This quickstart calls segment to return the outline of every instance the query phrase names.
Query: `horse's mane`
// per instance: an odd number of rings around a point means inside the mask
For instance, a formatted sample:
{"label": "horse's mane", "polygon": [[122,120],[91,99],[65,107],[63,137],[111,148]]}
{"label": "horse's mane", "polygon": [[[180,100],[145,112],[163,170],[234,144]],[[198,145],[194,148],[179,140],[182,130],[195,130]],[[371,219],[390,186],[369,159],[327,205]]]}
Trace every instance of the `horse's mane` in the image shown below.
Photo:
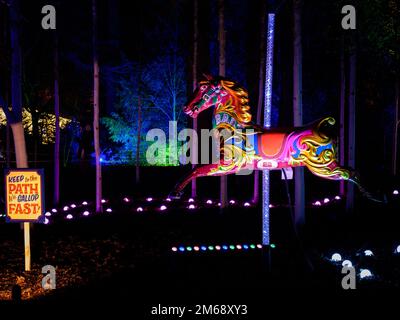
{"label": "horse's mane", "polygon": [[230,95],[234,99],[224,106],[217,106],[217,111],[223,111],[228,113],[236,119],[241,124],[245,125],[251,122],[252,116],[250,112],[247,112],[250,110],[249,101],[249,97],[248,92],[246,89],[236,82],[222,77],[215,78],[221,85]]}

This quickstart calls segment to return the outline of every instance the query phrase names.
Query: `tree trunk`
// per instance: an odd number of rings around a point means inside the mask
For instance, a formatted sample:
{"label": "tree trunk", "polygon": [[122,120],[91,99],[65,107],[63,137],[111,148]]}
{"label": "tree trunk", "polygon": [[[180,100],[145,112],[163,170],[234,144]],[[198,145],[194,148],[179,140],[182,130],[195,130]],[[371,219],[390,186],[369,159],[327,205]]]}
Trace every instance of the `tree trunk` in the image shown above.
{"label": "tree trunk", "polygon": [[[344,39],[342,38],[340,58],[340,128],[339,155],[339,159],[341,166],[345,165],[345,111],[346,89],[345,63],[345,58]],[[343,196],[345,195],[345,181],[341,180],[340,183],[340,195]]]}
{"label": "tree trunk", "polygon": [[[355,116],[356,110],[356,50],[354,45],[350,52],[349,63],[349,80],[348,115],[348,166],[355,169],[355,164],[356,130],[356,120]],[[354,185],[350,182],[347,186],[347,192],[346,207],[347,211],[352,211],[354,207]]]}
{"label": "tree trunk", "polygon": [[[192,70],[193,92],[197,87],[197,75],[198,53],[198,0],[194,0],[193,23],[193,59]],[[192,168],[194,169],[196,165],[194,161],[198,161],[198,145],[193,145],[191,149],[192,155]],[[196,179],[192,179],[191,186],[191,197],[194,198],[197,196],[197,183]],[[193,129],[197,134],[197,118],[193,118]]]}
{"label": "tree trunk", "polygon": [[[224,0],[218,0],[219,25],[219,76],[225,76],[225,62],[226,64],[225,55],[225,39],[224,16]],[[221,176],[220,181],[220,198],[221,208],[226,207],[228,203],[227,176]],[[223,159],[220,160],[223,161]]]}
{"label": "tree trunk", "polygon": [[58,53],[58,38],[56,33],[54,36],[55,47],[54,45],[54,101],[55,123],[55,133],[54,156],[54,197],[53,201],[56,206],[59,204],[60,196],[60,190],[59,192],[60,186],[60,129],[59,120],[60,116],[59,93],[59,76]]}
{"label": "tree trunk", "polygon": [[[293,48],[294,52],[293,71],[293,101],[294,123],[294,127],[302,126],[303,122],[302,97],[302,43],[301,30],[302,0],[294,0],[293,6],[294,26],[294,37]],[[305,214],[304,171],[303,167],[296,168],[294,173],[295,179],[295,225],[301,229],[305,222]]]}
{"label": "tree trunk", "polygon": [[[261,17],[260,42],[259,50],[260,52],[259,76],[258,99],[257,111],[256,122],[257,124],[261,124],[262,111],[263,107],[264,92],[264,88],[265,56],[265,35],[266,35],[265,31],[266,25],[266,3],[267,2],[263,1]],[[259,189],[260,171],[255,169],[254,175],[253,196],[252,202],[256,204],[259,200]]]}
{"label": "tree trunk", "polygon": [[102,212],[102,178],[100,156],[99,126],[99,68],[97,52],[97,23],[96,0],[92,0],[92,7],[93,29],[92,33],[93,51],[93,63],[94,73],[93,94],[94,116],[93,124],[94,138],[95,155],[96,171],[96,212]]}
{"label": "tree trunk", "polygon": [[398,151],[397,153],[398,145],[398,133],[399,117],[400,97],[400,79],[399,75],[396,76],[395,87],[395,116],[394,129],[393,150],[392,154],[393,160],[393,175],[396,176],[397,174],[397,159]]}
{"label": "tree trunk", "polygon": [[138,123],[137,138],[136,157],[136,184],[139,184],[140,182],[140,141],[141,137],[142,119],[142,104],[140,95],[139,94],[138,101]]}
{"label": "tree trunk", "polygon": [[[28,168],[28,163],[24,133],[24,128],[22,122],[22,66],[21,51],[19,34],[20,16],[20,4],[19,0],[12,0],[10,4],[10,12],[11,32],[10,36],[11,40],[11,50],[12,54],[11,61],[11,94],[12,112],[6,107],[4,110],[6,114],[12,130],[14,141],[16,164],[17,168]],[[23,224],[24,232],[25,266],[25,271],[31,271],[31,266],[30,241],[29,239],[30,224],[26,222]]]}

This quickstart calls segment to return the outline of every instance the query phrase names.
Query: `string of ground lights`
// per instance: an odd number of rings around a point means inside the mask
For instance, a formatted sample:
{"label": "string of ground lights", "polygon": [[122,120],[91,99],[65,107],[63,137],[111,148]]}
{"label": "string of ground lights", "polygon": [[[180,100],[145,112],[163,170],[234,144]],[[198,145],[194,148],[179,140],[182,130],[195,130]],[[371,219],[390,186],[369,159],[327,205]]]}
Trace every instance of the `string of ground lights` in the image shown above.
{"label": "string of ground lights", "polygon": [[[126,196],[116,201],[105,199],[101,200],[104,208],[103,214],[108,215],[114,212],[112,204],[118,205],[123,204],[130,207],[130,212],[137,213],[160,213],[167,214],[170,210],[179,209],[189,213],[200,212],[204,209],[217,208],[222,205],[219,201],[212,199],[196,200],[192,198],[185,200],[174,200],[167,198],[160,199],[149,196],[141,199]],[[59,220],[70,220],[88,217],[94,215],[98,215],[94,209],[94,204],[89,201],[84,201],[80,202],[71,202],[62,206],[51,209],[45,213],[45,224],[49,224],[56,218]],[[339,204],[343,199],[338,195],[313,200],[308,204],[315,208],[322,207],[333,204]],[[246,209],[256,206],[251,202],[231,199],[228,204],[232,208],[241,208]],[[270,203],[268,208],[286,208],[287,204],[274,204]],[[392,190],[393,198],[399,198],[399,189]],[[0,217],[5,218],[6,214],[0,214]]]}

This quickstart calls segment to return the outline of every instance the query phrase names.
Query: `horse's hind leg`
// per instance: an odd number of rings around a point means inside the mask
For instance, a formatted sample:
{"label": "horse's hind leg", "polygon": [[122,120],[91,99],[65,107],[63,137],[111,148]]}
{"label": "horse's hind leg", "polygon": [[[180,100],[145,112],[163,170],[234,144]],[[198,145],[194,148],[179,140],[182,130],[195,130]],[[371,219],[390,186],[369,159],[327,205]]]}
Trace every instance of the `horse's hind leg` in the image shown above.
{"label": "horse's hind leg", "polygon": [[237,171],[236,167],[227,170],[223,170],[224,167],[217,163],[218,164],[210,164],[196,167],[175,186],[174,190],[170,193],[169,197],[178,199],[182,196],[183,190],[191,181],[191,180],[199,177],[210,176],[218,176],[231,174]]}

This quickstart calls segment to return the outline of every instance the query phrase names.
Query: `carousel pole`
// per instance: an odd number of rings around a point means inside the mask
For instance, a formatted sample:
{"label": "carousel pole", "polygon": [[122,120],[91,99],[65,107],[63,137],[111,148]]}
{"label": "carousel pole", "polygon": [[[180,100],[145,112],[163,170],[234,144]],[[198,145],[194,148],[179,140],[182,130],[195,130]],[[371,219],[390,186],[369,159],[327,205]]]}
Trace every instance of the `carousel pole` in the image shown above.
{"label": "carousel pole", "polygon": [[[273,72],[273,52],[274,38],[275,16],[274,12],[273,13],[268,14],[267,41],[266,62],[264,97],[264,127],[270,128],[271,124],[271,112],[272,94]],[[263,199],[262,204],[263,219],[262,224],[262,244],[267,247],[270,243],[270,214],[269,210],[270,198],[270,177],[269,170],[263,170],[262,188],[263,192],[262,199]]]}
{"label": "carousel pole", "polygon": [[[275,17],[274,13],[268,13],[267,40],[266,60],[264,90],[264,119],[263,124],[265,128],[270,128],[271,124],[271,112],[272,96],[273,74],[273,55],[274,37]],[[270,202],[270,174],[268,169],[263,171],[262,178],[262,239],[263,251],[265,255],[266,269],[269,273],[271,270],[271,263],[270,240],[270,212],[269,208]]]}

